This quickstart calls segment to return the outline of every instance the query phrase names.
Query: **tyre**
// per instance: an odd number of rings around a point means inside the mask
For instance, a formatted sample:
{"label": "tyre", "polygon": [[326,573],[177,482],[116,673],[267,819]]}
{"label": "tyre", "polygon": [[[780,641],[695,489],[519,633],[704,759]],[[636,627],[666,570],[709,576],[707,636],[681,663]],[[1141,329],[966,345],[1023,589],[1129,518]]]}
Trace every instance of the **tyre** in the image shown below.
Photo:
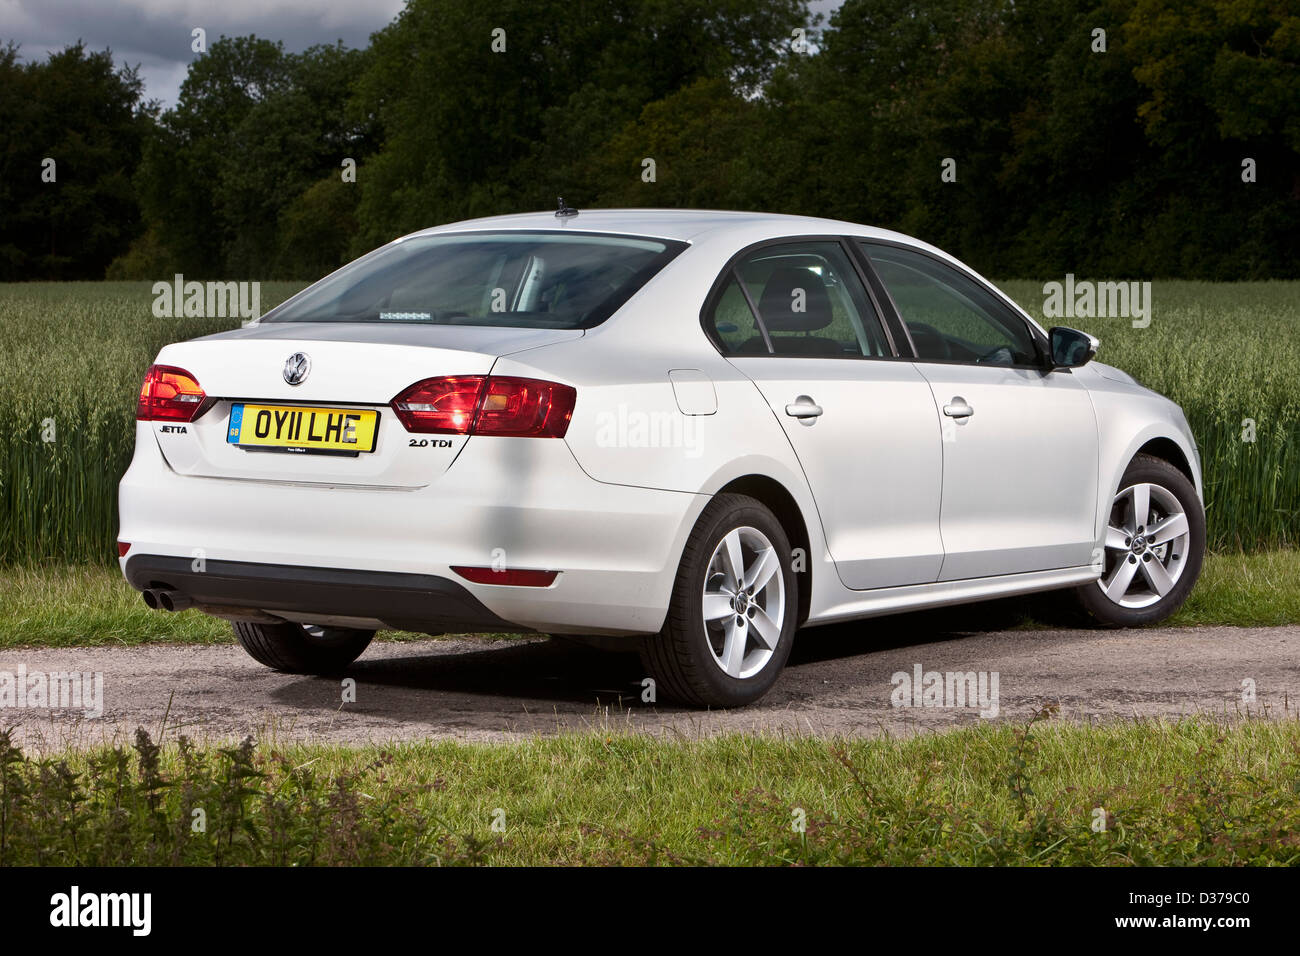
{"label": "tyre", "polygon": [[1201,570],[1205,546],[1205,520],[1203,508],[1189,479],[1169,462],[1139,453],[1128,466],[1113,500],[1105,540],[1103,573],[1098,581],[1077,589],[1080,601],[1093,618],[1109,626],[1137,626],[1159,622],[1169,617],[1184,603]]}
{"label": "tyre", "polygon": [[240,644],[258,662],[279,671],[308,674],[330,674],[340,672],[357,659],[370,643],[375,631],[305,625],[291,622],[273,623],[244,622],[233,622],[233,629]]}
{"label": "tyre", "polygon": [[784,530],[771,511],[755,499],[734,493],[716,496],[701,515],[686,544],[673,589],[664,629],[641,644],[642,661],[663,696],[687,705],[705,707],[739,707],[756,701],[772,687],[788,658],[797,624],[799,601],[790,545]]}

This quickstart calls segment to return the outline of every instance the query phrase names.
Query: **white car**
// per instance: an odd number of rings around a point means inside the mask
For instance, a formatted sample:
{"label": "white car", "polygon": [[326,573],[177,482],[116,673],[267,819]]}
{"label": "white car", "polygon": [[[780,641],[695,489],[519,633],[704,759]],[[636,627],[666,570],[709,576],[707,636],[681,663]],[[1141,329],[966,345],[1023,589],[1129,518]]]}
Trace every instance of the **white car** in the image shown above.
{"label": "white car", "polygon": [[774,684],[799,627],[1052,589],[1072,589],[1100,622],[1122,626],[1163,620],[1184,601],[1200,570],[1205,538],[1199,454],[1181,409],[1120,371],[1092,361],[1098,342],[1074,329],[1044,330],[995,287],[942,251],[895,232],[830,220],[732,212],[562,209],[558,212],[491,218],[428,229],[383,246],[306,289],[245,328],[164,347],[141,388],[134,459],[120,486],[122,572],[152,608],[198,610],[231,620],[242,645],[263,664],[291,672],[334,673],[358,658],[377,630],[532,632],[622,639],[638,647],[659,691],[691,706],[733,706],[755,701]]}

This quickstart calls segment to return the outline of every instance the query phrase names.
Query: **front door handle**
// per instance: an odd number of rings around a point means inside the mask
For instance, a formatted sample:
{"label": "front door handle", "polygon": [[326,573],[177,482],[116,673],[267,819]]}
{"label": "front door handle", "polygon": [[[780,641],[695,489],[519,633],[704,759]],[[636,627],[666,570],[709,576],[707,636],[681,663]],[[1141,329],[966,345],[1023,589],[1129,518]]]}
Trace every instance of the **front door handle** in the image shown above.
{"label": "front door handle", "polygon": [[974,410],[966,401],[962,396],[954,396],[951,400],[951,402],[943,407],[944,414],[955,419],[963,420],[973,416]]}
{"label": "front door handle", "polygon": [[800,423],[808,427],[814,424],[816,418],[823,414],[823,408],[818,405],[807,395],[799,395],[795,402],[785,406],[785,413],[789,416],[799,419]]}

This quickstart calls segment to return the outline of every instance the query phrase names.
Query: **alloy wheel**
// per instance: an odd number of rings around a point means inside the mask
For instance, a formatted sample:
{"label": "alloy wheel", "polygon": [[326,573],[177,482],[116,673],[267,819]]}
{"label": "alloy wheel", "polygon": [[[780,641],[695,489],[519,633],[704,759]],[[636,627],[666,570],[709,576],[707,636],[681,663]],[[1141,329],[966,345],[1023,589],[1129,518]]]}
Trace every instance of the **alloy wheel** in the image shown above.
{"label": "alloy wheel", "polygon": [[780,556],[767,537],[756,528],[745,526],[730,530],[717,545],[706,569],[702,608],[703,621],[713,661],[731,678],[744,679],[760,672],[770,659],[779,642],[786,614],[786,596]]}
{"label": "alloy wheel", "polygon": [[1120,490],[1114,498],[1105,539],[1105,561],[1103,573],[1097,584],[1111,602],[1127,608],[1145,608],[1157,603],[1173,590],[1182,574],[1188,557],[1190,526],[1186,513],[1174,494],[1160,485],[1152,483],[1137,483]]}

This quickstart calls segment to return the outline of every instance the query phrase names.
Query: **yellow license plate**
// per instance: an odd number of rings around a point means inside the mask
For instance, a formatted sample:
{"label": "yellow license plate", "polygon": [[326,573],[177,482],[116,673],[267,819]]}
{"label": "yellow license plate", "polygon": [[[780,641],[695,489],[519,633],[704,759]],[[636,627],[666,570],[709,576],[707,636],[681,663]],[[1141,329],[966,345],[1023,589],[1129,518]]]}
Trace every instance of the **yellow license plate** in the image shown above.
{"label": "yellow license plate", "polygon": [[346,409],[322,407],[284,406],[237,403],[232,405],[227,437],[228,443],[249,448],[277,449],[297,453],[333,453],[354,454],[373,451],[376,441],[379,412],[369,409]]}

